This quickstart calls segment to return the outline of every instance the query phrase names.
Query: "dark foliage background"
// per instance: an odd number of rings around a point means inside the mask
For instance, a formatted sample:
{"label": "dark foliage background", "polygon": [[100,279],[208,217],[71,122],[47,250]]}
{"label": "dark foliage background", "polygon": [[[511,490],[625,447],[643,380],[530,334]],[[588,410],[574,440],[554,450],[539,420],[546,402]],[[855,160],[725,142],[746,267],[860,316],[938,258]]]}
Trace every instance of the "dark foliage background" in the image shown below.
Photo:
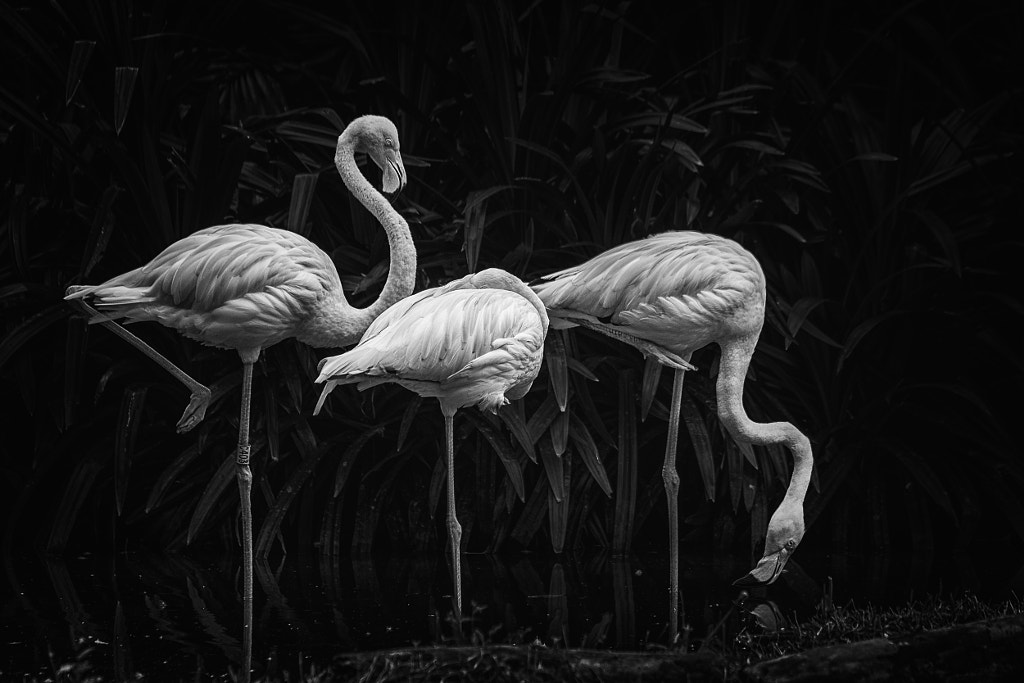
{"label": "dark foliage background", "polygon": [[[96,282],[145,262],[170,242],[209,224],[256,221],[305,233],[334,256],[351,300],[363,306],[376,296],[389,268],[384,233],[347,193],[332,165],[335,139],[347,121],[362,113],[382,113],[397,122],[411,184],[396,203],[411,225],[419,254],[418,289],[485,267],[502,266],[527,280],[654,231],[688,228],[728,235],[755,251],[769,276],[769,317],[749,376],[746,403],[755,420],[790,419],[811,437],[817,457],[805,546],[856,552],[906,549],[926,554],[1018,549],[1024,536],[1024,466],[1015,427],[1021,413],[1020,290],[1013,268],[1021,258],[1022,4],[992,2],[564,3],[560,2],[338,3],[324,11],[289,2],[0,2],[0,310],[0,391],[5,397],[0,489],[4,545],[45,548],[234,547],[237,530],[232,451],[236,437],[240,365],[232,352],[203,348],[155,324],[134,330],[216,393],[203,425],[183,437],[173,430],[188,393],[145,358],[101,328],[87,328],[61,301],[67,284]],[[459,512],[470,550],[663,547],[661,472],[669,380],[625,346],[582,332],[550,335],[547,362],[531,395],[496,418],[465,410],[457,418]],[[321,416],[313,419],[315,352],[290,341],[268,350],[257,369],[254,404],[257,552],[338,554],[438,549],[445,534],[440,514],[442,423],[437,407],[397,388],[335,392]],[[680,463],[687,543],[724,552],[753,552],[789,478],[786,452],[734,445],[715,419],[713,386],[717,349],[695,355],[700,372],[687,375]],[[550,380],[568,380],[569,410],[558,413]]]}

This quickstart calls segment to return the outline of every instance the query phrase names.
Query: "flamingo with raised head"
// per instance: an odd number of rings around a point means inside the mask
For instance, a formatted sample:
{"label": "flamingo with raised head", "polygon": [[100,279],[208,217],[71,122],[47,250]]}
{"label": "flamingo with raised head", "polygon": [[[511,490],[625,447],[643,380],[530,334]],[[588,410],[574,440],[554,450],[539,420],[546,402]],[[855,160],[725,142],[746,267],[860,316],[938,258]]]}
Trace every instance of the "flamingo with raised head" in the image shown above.
{"label": "flamingo with raised head", "polygon": [[415,283],[416,253],[407,222],[359,171],[354,154],[364,152],[383,170],[383,192],[398,193],[406,183],[397,130],[389,119],[368,114],[353,120],[338,137],[335,164],[347,188],[381,223],[388,237],[391,256],[390,273],[378,299],[365,309],[354,308],[347,302],[339,275],[330,256],[305,237],[286,230],[253,224],[228,224],[202,229],[168,246],[149,263],[98,285],[68,287],[66,298],[85,310],[91,323],[101,323],[157,361],[192,390],[192,397],[177,425],[179,433],[190,430],[202,420],[211,398],[209,390],[113,320],[156,321],[206,345],[238,351],[243,365],[241,412],[236,460],[242,511],[246,676],[251,652],[252,560],[251,472],[249,468],[249,416],[253,367],[262,349],[291,337],[315,347],[339,347],[354,344],[379,314],[412,292]]}
{"label": "flamingo with raised head", "polygon": [[547,307],[554,330],[582,326],[628,343],[675,370],[663,477],[668,503],[671,611],[673,635],[678,623],[678,478],[675,461],[684,372],[695,368],[688,362],[693,352],[714,341],[722,349],[717,382],[718,416],[735,440],[760,445],[783,443],[790,451],[795,461],[787,493],[769,521],[763,558],[739,583],[774,583],[804,534],[803,502],[811,475],[813,460],[809,439],[789,422],[755,423],[748,417],[741,401],[746,373],[763,324],[766,298],[765,276],[755,257],[737,243],[720,236],[691,231],[670,231],[614,247],[581,264],[543,277],[531,285]]}
{"label": "flamingo with raised head", "polygon": [[318,413],[329,393],[339,384],[356,383],[359,390],[389,382],[398,384],[424,397],[438,398],[445,423],[447,479],[447,521],[452,562],[455,608],[460,616],[462,603],[460,550],[461,530],[455,507],[453,419],[457,409],[471,405],[494,412],[503,405],[526,395],[539,372],[549,320],[541,299],[518,278],[500,269],[489,269],[408,297],[383,313],[371,325],[357,346],[345,353],[320,361],[317,383],[326,383],[314,413]]}

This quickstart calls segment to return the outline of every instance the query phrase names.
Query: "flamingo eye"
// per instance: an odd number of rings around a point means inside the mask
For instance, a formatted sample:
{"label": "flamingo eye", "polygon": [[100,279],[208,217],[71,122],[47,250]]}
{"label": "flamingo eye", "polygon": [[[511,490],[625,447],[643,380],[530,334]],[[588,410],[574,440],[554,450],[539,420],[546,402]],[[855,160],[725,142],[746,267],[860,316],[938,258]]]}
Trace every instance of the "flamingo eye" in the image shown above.
{"label": "flamingo eye", "polygon": [[393,146],[393,141],[390,137],[385,137],[384,142],[385,147],[390,148],[394,147]]}
{"label": "flamingo eye", "polygon": [[785,546],[787,549],[792,550],[796,547],[796,543],[794,539],[790,539],[786,542]]}

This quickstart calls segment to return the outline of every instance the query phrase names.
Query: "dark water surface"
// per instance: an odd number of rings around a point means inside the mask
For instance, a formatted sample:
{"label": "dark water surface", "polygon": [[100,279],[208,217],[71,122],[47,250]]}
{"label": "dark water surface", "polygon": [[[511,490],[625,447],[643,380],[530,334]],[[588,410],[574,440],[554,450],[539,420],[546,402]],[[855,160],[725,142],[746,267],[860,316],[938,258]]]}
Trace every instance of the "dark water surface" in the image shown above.
{"label": "dark water surface", "polygon": [[[450,577],[442,555],[411,558],[346,559],[337,568],[312,557],[288,557],[271,565],[256,563],[254,662],[258,673],[308,672],[310,663],[326,663],[337,653],[472,639],[474,631],[486,634],[488,642],[541,642],[546,644],[631,649],[667,646],[667,558],[655,554],[628,558],[464,555],[464,599],[478,608],[460,632],[451,621]],[[152,680],[226,679],[229,667],[238,665],[241,645],[240,574],[236,557],[84,554],[67,560],[29,555],[4,558],[8,587],[1,610],[0,680],[25,673],[45,678],[86,648],[94,672],[109,678],[117,671],[141,671]],[[773,587],[753,591],[753,599],[769,597],[786,614],[810,614],[820,598],[822,581],[832,576],[835,601],[896,605],[914,597],[967,590],[992,601],[1010,598],[1014,572],[970,558],[863,558],[812,555],[799,553],[789,572]],[[739,591],[730,584],[750,567],[745,561],[684,555],[681,582],[685,620],[697,640],[727,613]]]}

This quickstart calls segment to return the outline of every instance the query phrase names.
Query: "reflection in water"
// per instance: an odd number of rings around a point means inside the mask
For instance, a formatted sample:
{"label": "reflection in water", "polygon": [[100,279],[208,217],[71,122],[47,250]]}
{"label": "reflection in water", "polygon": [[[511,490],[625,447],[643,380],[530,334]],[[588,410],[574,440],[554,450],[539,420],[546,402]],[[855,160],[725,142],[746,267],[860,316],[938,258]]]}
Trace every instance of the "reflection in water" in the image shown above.
{"label": "reflection in water", "polygon": [[[541,642],[555,646],[639,649],[669,645],[668,558],[657,556],[614,558],[599,554],[582,558],[570,557],[470,555],[463,556],[465,600],[475,608],[458,629],[451,619],[451,584],[443,556],[345,559],[337,567],[314,557],[255,563],[256,580],[254,665],[257,673],[280,675],[349,651],[482,639],[492,642]],[[6,574],[14,591],[2,605],[3,653],[0,657],[0,678],[6,673],[52,674],[48,651],[53,650],[57,664],[74,660],[75,653],[90,648],[87,658],[99,674],[120,677],[134,670],[165,673],[167,678],[193,678],[200,674],[224,675],[240,663],[241,647],[237,626],[241,609],[241,584],[235,558],[207,559],[179,556],[131,555],[104,557],[87,554],[71,560],[30,557],[6,558]],[[933,575],[930,563],[901,559],[865,561],[847,557],[818,558],[804,552],[769,593],[784,615],[810,612],[820,596],[820,580],[833,576],[837,602],[870,600],[878,604],[905,602],[910,595],[969,588],[982,594],[976,566],[946,563],[954,577]],[[684,554],[681,570],[682,613],[692,639],[699,640],[724,617],[738,592],[729,582],[749,567],[732,559],[697,560]],[[1007,597],[1009,585],[989,581],[991,598]]]}

